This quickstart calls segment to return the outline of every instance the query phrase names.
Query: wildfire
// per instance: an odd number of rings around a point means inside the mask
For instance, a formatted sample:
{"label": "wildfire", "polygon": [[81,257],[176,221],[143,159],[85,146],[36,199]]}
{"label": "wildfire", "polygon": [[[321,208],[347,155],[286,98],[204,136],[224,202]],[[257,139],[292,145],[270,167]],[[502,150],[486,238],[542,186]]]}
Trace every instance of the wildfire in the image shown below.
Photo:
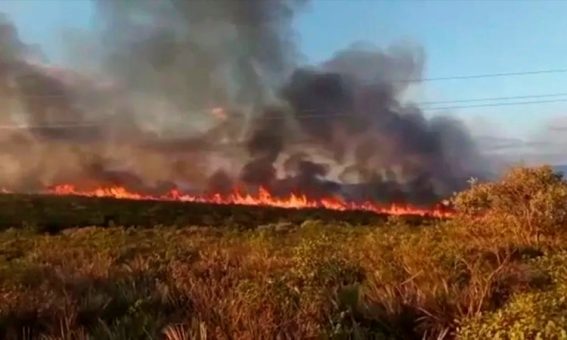
{"label": "wildfire", "polygon": [[310,208],[322,208],[341,211],[352,210],[368,211],[381,214],[430,216],[439,217],[449,217],[453,214],[447,207],[440,205],[434,208],[421,208],[403,204],[394,204],[386,205],[368,201],[360,203],[347,202],[339,198],[325,198],[317,200],[312,200],[303,195],[292,194],[284,198],[275,197],[266,189],[260,188],[257,195],[245,194],[237,192],[227,195],[216,194],[208,195],[193,195],[185,194],[177,190],[173,190],[164,195],[154,196],[137,193],[120,186],[108,187],[103,187],[88,191],[78,190],[75,186],[68,184],[56,186],[49,190],[46,194],[61,195],[69,195],[91,197],[105,197],[119,199],[142,200],[171,201],[208,203],[226,205],[268,206],[293,209]]}

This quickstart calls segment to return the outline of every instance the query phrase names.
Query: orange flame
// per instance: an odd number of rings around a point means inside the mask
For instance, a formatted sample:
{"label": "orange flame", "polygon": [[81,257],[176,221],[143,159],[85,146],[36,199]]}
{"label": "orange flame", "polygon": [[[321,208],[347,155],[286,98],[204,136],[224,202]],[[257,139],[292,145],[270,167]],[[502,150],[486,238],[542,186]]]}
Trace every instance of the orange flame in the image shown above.
{"label": "orange flame", "polygon": [[325,198],[317,200],[312,200],[303,195],[291,194],[287,197],[283,198],[274,197],[267,189],[260,188],[257,195],[243,194],[237,192],[227,195],[216,194],[208,195],[188,195],[177,190],[173,190],[164,195],[154,196],[132,192],[122,186],[103,187],[88,191],[78,190],[75,186],[68,184],[54,186],[46,193],[57,195],[68,195],[92,197],[105,197],[119,199],[142,200],[173,201],[207,203],[223,205],[231,204],[253,206],[267,206],[285,208],[322,208],[341,211],[353,210],[368,211],[380,214],[430,216],[442,218],[450,217],[452,213],[447,207],[440,205],[430,209],[416,207],[404,204],[394,204],[386,205],[368,201],[360,203],[347,202],[339,198]]}

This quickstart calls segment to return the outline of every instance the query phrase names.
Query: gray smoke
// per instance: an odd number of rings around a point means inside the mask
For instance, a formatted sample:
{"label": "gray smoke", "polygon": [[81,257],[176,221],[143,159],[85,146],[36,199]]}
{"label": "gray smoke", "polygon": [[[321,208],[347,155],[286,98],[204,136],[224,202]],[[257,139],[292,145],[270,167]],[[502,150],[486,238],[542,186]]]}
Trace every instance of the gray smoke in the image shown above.
{"label": "gray smoke", "polygon": [[[294,174],[281,181],[272,184],[274,188],[284,187],[311,192],[332,192],[331,188],[343,195],[349,190],[354,199],[395,199],[416,202],[430,202],[450,194],[465,184],[468,177],[483,175],[483,164],[471,138],[460,122],[447,118],[439,117],[427,120],[417,106],[402,103],[399,99],[410,83],[402,80],[420,79],[424,62],[422,50],[413,46],[398,46],[386,52],[364,46],[351,46],[316,68],[304,68],[296,70],[282,90],[282,96],[288,104],[297,128],[285,132],[284,136],[302,134],[310,147],[315,148],[317,154],[328,154],[337,168],[343,168],[337,177],[340,182],[352,184],[347,186],[329,182],[326,178],[329,173],[328,166],[310,161],[303,155],[299,161],[295,160]],[[282,132],[286,128],[286,124],[268,125],[264,123],[255,137],[261,136],[264,153],[271,155],[259,163],[257,159],[248,164],[255,170],[272,168],[273,160],[281,154]],[[244,180],[250,179],[250,169],[246,169]]]}
{"label": "gray smoke", "polygon": [[[185,126],[203,119],[203,110],[219,107],[248,112],[253,112],[275,100],[275,91],[293,69],[297,58],[291,27],[294,12],[302,3],[298,0],[242,1],[226,0],[122,1],[101,0],[96,2],[102,22],[101,32],[102,69],[114,79],[118,86],[128,89],[128,93],[134,95],[130,103],[145,120],[158,116],[162,129],[175,130],[179,123]],[[140,97],[146,97],[164,105],[160,111],[158,105],[139,101]]]}
{"label": "gray smoke", "polygon": [[[415,202],[432,202],[460,188],[470,176],[483,176],[483,163],[468,133],[459,121],[441,117],[427,120],[417,106],[400,101],[410,83],[402,80],[421,78],[425,55],[419,47],[403,45],[384,51],[368,46],[355,45],[339,52],[321,65],[299,66],[299,53],[294,45],[293,18],[304,2],[299,0],[192,0],[152,1],[96,0],[99,26],[89,38],[97,53],[78,62],[93,72],[87,76],[41,66],[33,55],[35,51],[21,42],[13,26],[5,19],[0,28],[0,99],[11,109],[3,111],[2,122],[9,125],[21,120],[32,128],[1,131],[0,159],[5,166],[0,173],[0,186],[28,191],[60,183],[74,183],[80,186],[123,185],[135,190],[157,192],[175,188],[196,192],[225,193],[236,187],[255,190],[262,185],[277,195],[299,193],[314,197],[341,195],[350,199],[405,200]],[[52,127],[66,123],[76,124],[73,129]]]}

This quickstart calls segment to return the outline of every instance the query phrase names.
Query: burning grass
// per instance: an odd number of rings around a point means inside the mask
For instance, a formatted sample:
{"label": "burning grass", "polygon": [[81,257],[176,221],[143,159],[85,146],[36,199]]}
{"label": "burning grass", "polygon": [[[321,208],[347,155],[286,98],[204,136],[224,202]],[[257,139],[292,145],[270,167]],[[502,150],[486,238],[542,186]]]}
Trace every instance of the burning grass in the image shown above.
{"label": "burning grass", "polygon": [[[176,226],[196,225],[214,227],[226,227],[242,229],[249,229],[264,225],[277,223],[298,226],[306,220],[320,220],[330,224],[345,222],[354,225],[380,224],[387,220],[388,215],[369,211],[353,210],[341,211],[314,207],[300,208],[286,208],[267,206],[174,201],[170,200],[152,200],[120,199],[108,197],[91,197],[67,195],[38,195],[4,194],[0,196],[0,229],[18,226],[28,227],[40,231],[55,233],[63,229],[74,227],[91,226],[109,227],[118,225],[125,226],[153,227],[157,225]],[[412,224],[422,224],[439,219],[433,216],[402,215],[398,218]]]}
{"label": "burning grass", "polygon": [[[557,218],[567,207],[554,204],[555,214],[534,214],[539,202],[556,202],[566,184],[545,170],[513,174],[491,188],[475,186],[457,201],[458,214],[455,219],[427,221],[427,227],[417,227],[400,217],[382,218],[357,223],[328,219],[305,218],[295,223],[257,221],[255,228],[242,229],[240,225],[225,219],[224,228],[211,228],[212,224],[202,222],[143,228],[116,226],[65,229],[58,233],[46,234],[35,228],[6,229],[0,235],[0,338],[105,339],[130,339],[153,338],[176,339],[366,338],[375,339],[455,338],[512,338],[516,336],[559,338],[566,331],[563,317],[567,312],[563,294],[566,268],[564,221]],[[88,201],[110,206],[133,204],[149,209],[160,202],[141,202],[73,197],[42,197],[43,206],[53,209],[63,202],[80,206]],[[530,223],[546,226],[540,229],[514,223],[494,225],[496,217],[513,222],[522,213],[532,213]],[[510,198],[521,208],[510,211],[502,208]],[[474,200],[473,193],[479,191],[488,195],[489,200]],[[242,207],[202,205],[213,211]],[[489,199],[494,192],[499,192],[499,200]],[[174,211],[177,203],[168,202],[167,206]],[[521,194],[526,203],[511,195]]]}
{"label": "burning grass", "polygon": [[45,194],[59,196],[77,196],[134,200],[180,202],[214,204],[271,207],[293,209],[324,209],[336,211],[362,211],[390,215],[404,215],[425,216],[441,218],[451,217],[452,211],[442,203],[431,207],[426,207],[400,203],[393,203],[387,204],[371,201],[349,202],[339,197],[325,197],[317,199],[309,198],[303,194],[290,194],[285,197],[277,197],[261,186],[256,194],[244,194],[236,190],[230,194],[222,194],[216,193],[205,195],[193,195],[183,193],[177,190],[173,190],[161,195],[145,194],[133,191],[121,186],[100,187],[89,190],[81,190],[69,184],[55,186],[45,192]]}

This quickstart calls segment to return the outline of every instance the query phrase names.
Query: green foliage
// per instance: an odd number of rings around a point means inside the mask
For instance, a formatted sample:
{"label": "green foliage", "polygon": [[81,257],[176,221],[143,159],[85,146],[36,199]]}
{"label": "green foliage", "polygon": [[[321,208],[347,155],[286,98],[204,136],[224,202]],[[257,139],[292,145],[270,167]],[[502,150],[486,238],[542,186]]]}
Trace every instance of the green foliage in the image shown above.
{"label": "green foliage", "polygon": [[459,329],[458,338],[464,339],[567,339],[567,253],[560,253],[549,257],[538,259],[532,264],[546,270],[553,280],[552,288],[542,291],[533,291],[517,294],[502,308],[493,312],[465,321],[463,326]]}
{"label": "green foliage", "polygon": [[348,242],[347,236],[339,234],[332,234],[318,227],[318,232],[315,237],[307,237],[303,238],[293,251],[293,259],[295,263],[293,271],[296,276],[307,284],[313,284],[324,287],[330,284],[339,282],[343,284],[351,284],[357,282],[362,279],[361,269],[351,263],[341,255],[339,248]]}
{"label": "green foliage", "polygon": [[511,230],[518,235],[524,238],[537,238],[542,234],[563,230],[567,227],[567,184],[560,174],[554,173],[552,168],[548,166],[533,168],[515,168],[508,172],[500,182],[480,183],[473,182],[469,190],[457,194],[454,200],[454,204],[462,219],[470,221],[482,228],[493,228],[501,230]]}
{"label": "green foliage", "polygon": [[[170,212],[165,206],[155,205],[142,214],[141,210],[123,211],[101,199],[91,213],[86,199],[76,203],[87,216],[81,222],[100,221],[113,209],[115,222],[135,221],[145,225],[164,216],[166,221],[181,221],[179,226],[145,228],[113,226],[70,228],[78,216],[64,211],[72,200],[46,205],[42,214],[30,210],[36,228],[5,229],[0,236],[0,338],[91,339],[257,339],[300,338],[365,339],[446,339],[456,337],[467,339],[564,339],[567,312],[566,193],[566,183],[548,167],[529,169],[514,169],[498,183],[473,183],[470,189],[457,195],[454,202],[459,214],[451,221],[424,221],[418,226],[403,218],[369,219],[353,214],[351,222],[339,222],[319,211],[300,216],[301,212],[290,213],[288,223],[279,212],[257,209],[258,218],[244,209],[227,207],[217,210],[202,206],[184,216],[179,205]],[[224,228],[213,228],[226,214],[230,215]],[[47,230],[42,216],[55,223],[53,229]],[[12,204],[4,197],[1,203]]]}

